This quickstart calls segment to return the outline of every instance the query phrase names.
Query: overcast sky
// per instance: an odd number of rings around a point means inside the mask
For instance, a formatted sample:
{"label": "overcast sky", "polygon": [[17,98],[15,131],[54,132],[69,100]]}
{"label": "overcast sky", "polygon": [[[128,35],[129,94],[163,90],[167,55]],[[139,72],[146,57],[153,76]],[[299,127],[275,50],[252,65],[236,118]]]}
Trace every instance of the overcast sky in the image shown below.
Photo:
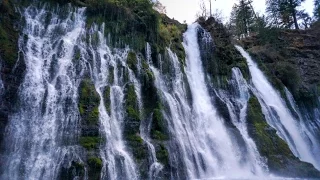
{"label": "overcast sky", "polygon": [[[191,23],[195,21],[196,13],[199,12],[199,4],[200,0],[158,0],[165,6],[166,6],[167,13],[169,17],[176,19],[182,22],[186,19],[187,23]],[[221,11],[222,11],[224,17],[228,18],[229,15],[231,11],[232,7],[235,2],[238,2],[238,0],[212,0],[212,10],[217,9]],[[253,0],[253,5],[255,9],[256,12],[264,13],[265,9],[265,0]],[[313,7],[313,0],[306,0],[306,1],[303,5],[306,9],[309,14],[312,15]],[[210,0],[205,0],[203,1],[207,2]]]}

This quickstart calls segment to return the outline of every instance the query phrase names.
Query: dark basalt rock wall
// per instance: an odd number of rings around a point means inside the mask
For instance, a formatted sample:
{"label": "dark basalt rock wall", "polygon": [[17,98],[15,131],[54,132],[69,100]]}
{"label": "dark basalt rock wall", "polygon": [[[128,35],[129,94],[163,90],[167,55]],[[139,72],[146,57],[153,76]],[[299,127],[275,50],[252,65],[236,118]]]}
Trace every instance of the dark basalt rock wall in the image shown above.
{"label": "dark basalt rock wall", "polygon": [[318,105],[317,104],[316,100],[319,95],[320,79],[320,35],[320,23],[315,23],[310,29],[304,30],[271,30],[273,35],[270,35],[270,39],[274,39],[271,43],[266,43],[261,41],[263,35],[257,35],[244,39],[240,42],[251,54],[258,63],[261,69],[268,75],[269,79],[280,91],[283,90],[283,85],[285,85],[293,94],[298,103],[313,107]]}
{"label": "dark basalt rock wall", "polygon": [[8,113],[14,111],[17,98],[17,93],[20,84],[24,76],[25,66],[23,58],[19,53],[18,46],[19,32],[21,28],[19,25],[19,20],[20,16],[14,9],[14,1],[5,0],[0,2],[0,58],[1,64],[0,71],[4,86],[4,92],[2,100],[0,103],[0,145],[2,144],[3,136],[5,132],[5,127],[7,123],[8,119]]}

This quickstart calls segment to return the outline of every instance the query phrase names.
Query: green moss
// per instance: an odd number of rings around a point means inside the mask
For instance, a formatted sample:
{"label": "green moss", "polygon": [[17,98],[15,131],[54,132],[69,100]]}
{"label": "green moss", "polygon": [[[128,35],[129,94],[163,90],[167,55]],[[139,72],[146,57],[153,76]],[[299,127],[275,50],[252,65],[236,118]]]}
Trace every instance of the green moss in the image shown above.
{"label": "green moss", "polygon": [[100,98],[98,94],[95,89],[94,85],[91,81],[90,79],[84,79],[81,83],[79,89],[79,111],[82,118],[87,124],[97,124],[99,121],[99,112],[98,107],[100,102]]}
{"label": "green moss", "polygon": [[110,84],[113,84],[114,82],[114,67],[110,67],[109,70],[108,80]]}
{"label": "green moss", "polygon": [[138,63],[136,55],[134,52],[130,51],[128,54],[127,59],[127,64],[132,71],[137,74],[137,65]]}
{"label": "green moss", "polygon": [[143,140],[139,135],[135,134],[133,135],[127,136],[126,139],[133,142],[138,142],[136,143],[142,144],[143,142]]}
{"label": "green moss", "polygon": [[161,162],[164,166],[168,166],[169,162],[169,154],[167,150],[163,144],[160,144],[159,147],[156,152],[156,156],[160,163]]}
{"label": "green moss", "polygon": [[294,159],[293,155],[285,141],[278,136],[273,128],[268,125],[266,121],[262,112],[261,107],[257,98],[255,97],[251,97],[248,104],[248,109],[247,116],[248,124],[249,128],[248,129],[250,134],[256,142],[260,154],[268,159],[268,165],[271,170],[275,170],[285,168],[286,164],[284,163],[283,159]]}
{"label": "green moss", "polygon": [[137,102],[137,98],[134,85],[130,84],[131,85],[127,85],[126,92],[126,97],[125,95],[126,103],[126,108],[127,118],[131,119],[131,121],[140,121],[140,115]]}
{"label": "green moss", "polygon": [[126,87],[125,96],[126,118],[124,124],[124,138],[126,141],[132,153],[135,158],[139,162],[147,157],[147,148],[144,144],[142,139],[139,134],[140,130],[140,114],[138,106],[137,98],[134,85],[129,83]]}
{"label": "green moss", "polygon": [[72,161],[71,166],[67,168],[63,168],[61,169],[60,178],[58,179],[71,180],[76,179],[80,178],[80,179],[84,178],[85,173],[85,169],[84,164],[77,162]]}
{"label": "green moss", "polygon": [[126,135],[125,138],[136,160],[140,161],[146,158],[147,156],[147,149],[146,145],[144,145],[143,139],[137,134],[133,134],[129,135]]}
{"label": "green moss", "polygon": [[102,162],[102,160],[100,158],[96,157],[89,157],[88,159],[88,163],[91,168],[101,169],[103,165]]}
{"label": "green moss", "polygon": [[81,58],[81,55],[79,51],[75,53],[75,59],[78,60]]}
{"label": "green moss", "polygon": [[79,104],[79,113],[82,115],[85,113],[84,106],[83,104]]}
{"label": "green moss", "polygon": [[93,156],[91,156],[90,158],[89,156],[87,163],[88,161],[89,171],[88,173],[89,179],[95,180],[99,180],[100,178],[101,170],[103,166],[103,162],[102,162],[101,158]]}
{"label": "green moss", "polygon": [[151,131],[151,135],[153,139],[164,141],[164,140],[168,140],[167,131],[165,124],[165,122],[162,113],[160,109],[155,109],[153,113],[152,126]]}
{"label": "green moss", "polygon": [[130,118],[130,119],[139,121],[140,120],[139,113],[135,108],[131,106],[127,106],[126,111],[128,118]]}
{"label": "green moss", "polygon": [[[218,22],[214,18],[210,18],[206,21],[199,19],[198,21],[211,35],[213,42],[202,42],[200,47],[201,51],[201,57],[203,60],[204,66],[206,71],[209,75],[213,85],[217,86],[224,89],[228,87],[227,84],[227,80],[231,79],[232,73],[232,68],[237,67],[240,69],[245,79],[249,79],[250,75],[249,70],[246,64],[246,60],[242,56],[239,51],[235,48],[231,41],[230,35],[227,31],[223,24]],[[198,33],[202,36],[205,32],[200,29]],[[201,41],[201,39],[198,40]]]}
{"label": "green moss", "polygon": [[110,97],[111,90],[110,86],[107,86],[104,91],[104,101],[106,109],[109,114],[111,113],[111,108],[110,110],[111,106],[111,102]]}
{"label": "green moss", "polygon": [[176,21],[171,20],[165,16],[163,14],[160,21],[159,22],[159,42],[157,43],[158,47],[160,50],[158,51],[164,51],[164,47],[170,47],[170,48],[177,56],[179,60],[182,64],[185,64],[185,52],[182,43],[183,32],[186,30],[186,26],[175,22]]}
{"label": "green moss", "polygon": [[99,147],[100,141],[101,143],[101,138],[99,137],[80,137],[80,145],[87,149],[87,150],[91,150],[98,149]]}
{"label": "green moss", "polygon": [[154,75],[152,71],[148,69],[147,71],[146,69],[146,76],[149,82],[151,80],[152,81],[156,80],[155,79]]}
{"label": "green moss", "polygon": [[300,87],[301,81],[297,71],[296,70],[290,63],[286,62],[279,62],[274,66],[275,70],[275,74],[281,81],[286,87],[288,87],[291,92],[297,92],[297,89]]}
{"label": "green moss", "polygon": [[99,121],[99,109],[98,107],[94,107],[92,111],[91,111],[87,120],[88,120],[90,124],[97,124]]}

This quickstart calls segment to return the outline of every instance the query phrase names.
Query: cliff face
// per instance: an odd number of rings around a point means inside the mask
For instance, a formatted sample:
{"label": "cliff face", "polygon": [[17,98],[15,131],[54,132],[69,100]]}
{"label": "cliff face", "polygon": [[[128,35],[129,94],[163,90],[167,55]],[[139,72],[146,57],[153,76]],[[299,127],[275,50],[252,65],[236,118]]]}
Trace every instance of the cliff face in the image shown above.
{"label": "cliff face", "polygon": [[251,53],[258,62],[261,67],[270,78],[273,83],[279,90],[283,89],[283,85],[290,89],[298,103],[313,106],[317,106],[317,98],[319,90],[320,78],[320,59],[319,61],[320,53],[319,51],[320,47],[320,24],[317,23],[308,30],[275,30],[275,32],[269,35],[269,39],[275,39],[269,43],[265,43],[261,42],[262,36],[268,36],[268,34],[254,36],[240,41],[246,49]]}
{"label": "cliff face", "polygon": [[[259,64],[266,74],[271,82],[284,93],[284,85],[294,92],[299,92],[298,96],[301,103],[309,105],[313,103],[313,107],[308,110],[312,111],[314,106],[317,106],[316,88],[318,87],[319,81],[319,67],[320,48],[318,27],[315,27],[307,31],[289,31],[279,32],[280,44],[276,45],[259,45],[259,37],[253,37],[242,40],[241,42],[248,50]],[[309,176],[318,177],[320,174],[311,164],[302,162],[292,153],[285,141],[278,136],[276,130],[268,124],[265,116],[262,112],[262,108],[251,90],[251,97],[248,102],[247,117],[247,122],[248,132],[255,142],[259,151],[261,156],[265,158],[269,171],[281,176]],[[198,21],[211,35],[213,39],[213,43],[199,42],[206,45],[200,48],[202,59],[205,64],[206,71],[211,75],[213,85],[225,90],[232,95],[232,90],[234,88],[227,83],[220,83],[225,81],[230,82],[231,78],[230,73],[234,67],[238,67],[246,79],[251,79],[246,61],[236,49],[231,40],[231,36],[226,30],[221,23],[216,22],[214,18],[210,18],[207,20],[199,19]],[[215,101],[221,115],[232,128],[231,118],[228,112],[226,101],[222,101],[218,98],[216,93],[213,94]],[[309,104],[310,99],[315,101]],[[200,30],[199,34],[200,38],[202,34]],[[312,121],[318,118],[311,118]],[[235,134],[239,133],[236,130]]]}
{"label": "cliff face", "polygon": [[0,60],[0,76],[3,82],[4,89],[3,96],[0,103],[0,145],[5,131],[5,127],[7,123],[8,119],[8,113],[15,110],[14,106],[17,99],[17,91],[22,80],[23,79],[25,66],[23,59],[19,54],[18,43],[19,34],[20,30],[19,21],[20,16],[14,9],[14,5],[13,1],[7,0],[0,2]]}
{"label": "cliff face", "polygon": [[[156,152],[155,156],[164,166],[159,177],[166,178],[170,173],[172,168],[169,163],[167,146],[168,136],[168,128],[161,113],[163,109],[156,90],[153,73],[146,62],[149,61],[157,65],[163,64],[163,72],[170,73],[171,67],[167,64],[169,56],[166,48],[170,47],[177,55],[180,62],[184,63],[185,55],[182,43],[182,34],[187,26],[153,10],[150,1],[91,1],[45,1],[41,2],[27,1],[19,2],[6,0],[0,2],[0,69],[4,90],[1,94],[2,98],[0,104],[0,134],[1,154],[4,154],[7,148],[3,142],[8,122],[8,115],[15,113],[20,104],[21,98],[18,94],[19,88],[24,79],[26,68],[22,53],[18,51],[28,40],[28,35],[23,32],[23,27],[26,23],[22,13],[29,4],[35,8],[43,8],[48,19],[43,23],[50,23],[50,17],[54,16],[57,10],[62,19],[75,9],[69,7],[86,7],[86,42],[88,46],[92,45],[94,49],[98,48],[101,40],[97,31],[104,32],[103,36],[108,37],[108,44],[110,48],[119,49],[131,48],[125,60],[128,65],[118,64],[114,67],[110,66],[109,83],[114,85],[117,80],[124,89],[124,96],[120,104],[124,109],[123,118],[124,116],[123,138],[138,167],[141,178],[147,178],[149,161],[148,148],[140,135],[140,125],[147,121],[151,121],[150,134]],[[91,179],[99,179],[102,169],[102,159],[99,148],[103,144],[108,143],[101,133],[101,127],[99,107],[101,97],[98,93],[89,68],[96,65],[91,61],[98,56],[91,54],[86,58],[90,59],[87,69],[82,72],[80,65],[76,66],[78,78],[81,79],[78,90],[79,94],[78,101],[79,114],[80,118],[78,130],[73,134],[76,144],[80,145],[83,160],[76,159],[62,165],[58,178],[62,179],[85,178],[85,170]],[[126,65],[131,69],[141,83],[142,100],[144,109],[139,109],[140,106],[132,79],[131,71],[127,70]],[[109,86],[103,89],[102,96],[108,113],[112,112],[111,103],[115,103],[111,96],[113,89]],[[80,48],[76,46],[73,50],[73,63],[79,62],[84,58]],[[122,73],[118,75],[115,69],[119,69]],[[65,32],[54,32],[57,36]],[[138,61],[143,64],[138,68]],[[57,73],[52,68],[51,74]],[[150,43],[146,48],[146,42]],[[47,91],[44,97],[48,96]],[[28,11],[33,12],[32,8]]]}
{"label": "cliff face", "polygon": [[[201,155],[202,149],[189,144],[189,137],[177,138],[183,131],[192,138],[201,130],[192,130],[202,119],[194,122],[193,97],[186,73],[186,56],[182,41],[187,26],[154,11],[149,0],[121,1],[108,0],[104,1],[95,0],[45,1],[38,2],[25,0],[21,3],[5,0],[0,2],[0,70],[4,88],[0,105],[0,153],[9,156],[14,150],[14,144],[23,149],[20,161],[34,152],[48,154],[48,150],[68,148],[68,152],[58,157],[54,178],[61,179],[93,179],[121,177],[133,177],[132,166],[138,171],[137,177],[144,179],[151,177],[155,179],[190,179],[189,171],[196,171],[194,176],[199,176],[206,171],[211,164],[206,164],[206,156]],[[242,136],[242,132],[235,125],[241,118],[242,105],[230,111],[230,107],[237,106],[239,91],[234,83],[234,72],[241,74],[242,79],[250,80],[250,73],[246,61],[234,46],[225,28],[213,18],[198,20],[197,36],[204,75],[205,87],[210,95],[208,102],[213,104],[224,121],[228,134],[243,154],[248,151]],[[319,90],[319,36],[319,31],[315,28],[307,31],[287,31],[279,33],[281,45],[279,49],[257,43],[255,37],[243,41],[244,46],[257,58],[277,87],[283,87],[282,83],[292,90],[302,103],[309,98],[308,94]],[[320,173],[309,164],[301,162],[291,152],[288,146],[267,123],[259,103],[249,89],[248,96],[247,123],[248,133],[256,143],[271,172],[286,176],[305,177],[319,177]],[[30,51],[46,53],[42,47],[36,47],[34,40],[42,40],[43,37],[50,37],[53,41],[47,42],[52,57],[38,60],[49,62],[48,66],[38,69],[44,78],[34,90],[42,89],[40,93],[29,99],[22,97],[23,88],[34,85],[24,81],[32,66],[27,66],[24,52]],[[46,123],[37,123],[39,119],[58,122],[58,135],[44,140],[32,134],[35,126],[42,132],[46,127]],[[24,32],[27,23],[22,11],[31,4],[28,15],[36,16],[38,23],[43,27],[43,31]],[[23,178],[28,172],[17,173],[27,165],[23,163],[15,166],[14,176]],[[25,140],[19,144],[3,143],[4,138],[15,141],[20,138]],[[27,118],[20,119],[20,107],[27,108],[26,112]],[[8,127],[9,115],[16,115],[16,121]],[[39,105],[32,106],[34,99],[39,100],[42,108],[34,109]],[[48,169],[40,167],[40,176],[48,173]],[[39,111],[34,118],[30,109]],[[173,132],[179,124],[182,132]],[[29,129],[18,129],[26,124]],[[202,143],[210,149],[212,144]],[[60,23],[49,22],[56,18]],[[84,26],[76,27],[80,21]],[[70,23],[70,27],[64,24],[63,21]],[[80,14],[85,6],[84,16]],[[26,132],[21,134],[15,128]],[[190,170],[187,166],[198,167]],[[43,132],[40,136],[45,136],[48,132]],[[187,148],[191,147],[187,153],[183,153]],[[25,47],[29,40],[31,46]],[[54,92],[48,92],[54,86]],[[189,128],[187,124],[189,119],[191,123]],[[35,119],[35,124],[28,124]],[[80,30],[70,33],[73,29]],[[185,143],[183,148],[179,143]],[[50,30],[49,25],[55,27]],[[61,71],[68,72],[61,75]],[[61,109],[55,111],[56,106]],[[17,133],[20,137],[13,136]]]}

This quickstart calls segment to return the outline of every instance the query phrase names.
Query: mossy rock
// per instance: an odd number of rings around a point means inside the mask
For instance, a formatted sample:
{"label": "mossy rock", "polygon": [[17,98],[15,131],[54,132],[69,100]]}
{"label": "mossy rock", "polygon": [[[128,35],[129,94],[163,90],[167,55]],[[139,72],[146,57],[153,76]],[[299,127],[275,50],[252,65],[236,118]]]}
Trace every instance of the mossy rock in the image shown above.
{"label": "mossy rock", "polygon": [[109,69],[109,70],[108,80],[110,84],[111,86],[114,82],[114,67],[111,66]]}
{"label": "mossy rock", "polygon": [[95,180],[99,180],[100,178],[101,170],[103,166],[103,162],[102,162],[101,158],[93,156],[91,157],[89,157],[87,161],[89,168],[88,174],[89,178],[90,179]]}
{"label": "mossy rock", "polygon": [[146,146],[143,141],[144,140],[140,137],[141,136],[137,134],[134,134],[130,135],[126,135],[125,138],[130,148],[132,153],[136,160],[140,161],[147,158],[148,154],[148,150]]}
{"label": "mossy rock", "polygon": [[104,102],[106,109],[109,114],[111,113],[111,98],[110,100],[111,96],[110,98],[111,92],[111,88],[112,87],[108,86],[104,89]]}
{"label": "mossy rock", "polygon": [[127,56],[127,64],[130,69],[136,74],[138,73],[137,70],[137,66],[138,62],[136,54],[132,51],[130,51]]}
{"label": "mossy rock", "polygon": [[79,111],[82,118],[85,122],[87,124],[95,125],[96,124],[99,122],[99,112],[98,107],[100,102],[100,98],[98,94],[95,89],[94,85],[91,81],[90,79],[84,79],[81,83],[79,89]]}
{"label": "mossy rock", "polygon": [[166,148],[163,144],[159,144],[159,146],[156,152],[156,156],[159,162],[163,164],[164,166],[168,166],[169,164],[169,154]]}
{"label": "mossy rock", "polygon": [[[212,16],[206,21],[202,19],[198,19],[199,24],[205,29],[198,29],[198,39],[200,47],[200,54],[203,61],[204,70],[210,75],[211,80],[214,85],[220,88],[227,89],[227,80],[231,79],[232,73],[232,68],[237,67],[240,69],[245,79],[249,79],[250,75],[248,67],[246,61],[242,56],[239,51],[235,48],[231,41],[231,37],[222,23],[217,22]],[[203,39],[205,31],[209,32],[212,38],[212,42],[208,42],[207,39]]]}
{"label": "mossy rock", "polygon": [[87,120],[88,120],[90,124],[97,124],[99,120],[99,109],[98,107],[94,107],[92,111],[90,112]]}
{"label": "mossy rock", "polygon": [[151,136],[154,139],[162,141],[167,140],[168,140],[168,132],[166,128],[166,124],[161,111],[160,109],[155,109],[153,113],[152,119]]}
{"label": "mossy rock", "polygon": [[271,172],[281,176],[298,177],[320,177],[320,172],[315,169],[311,164],[300,161],[299,159],[295,157],[284,140],[279,137],[274,129],[268,125],[262,112],[261,107],[257,98],[255,97],[250,97],[248,104],[247,115],[248,131],[250,135],[254,140],[260,153],[260,155],[267,159],[267,164]]}
{"label": "mossy rock", "polygon": [[87,149],[88,150],[93,150],[98,149],[100,144],[102,140],[100,137],[92,136],[91,137],[89,136],[85,137],[80,137],[80,145]]}
{"label": "mossy rock", "polygon": [[91,168],[100,169],[102,168],[103,164],[102,165],[102,160],[100,158],[96,157],[89,157],[88,160],[88,164]]}
{"label": "mossy rock", "polygon": [[126,86],[125,93],[125,99],[126,115],[126,119],[127,117],[128,121],[135,122],[139,123],[140,121],[140,116],[137,97],[135,90],[135,88],[133,84],[129,84]]}
{"label": "mossy rock", "polygon": [[72,161],[71,166],[67,168],[62,168],[60,174],[59,179],[69,180],[78,179],[83,179],[85,174],[85,168],[84,164],[78,162]]}

